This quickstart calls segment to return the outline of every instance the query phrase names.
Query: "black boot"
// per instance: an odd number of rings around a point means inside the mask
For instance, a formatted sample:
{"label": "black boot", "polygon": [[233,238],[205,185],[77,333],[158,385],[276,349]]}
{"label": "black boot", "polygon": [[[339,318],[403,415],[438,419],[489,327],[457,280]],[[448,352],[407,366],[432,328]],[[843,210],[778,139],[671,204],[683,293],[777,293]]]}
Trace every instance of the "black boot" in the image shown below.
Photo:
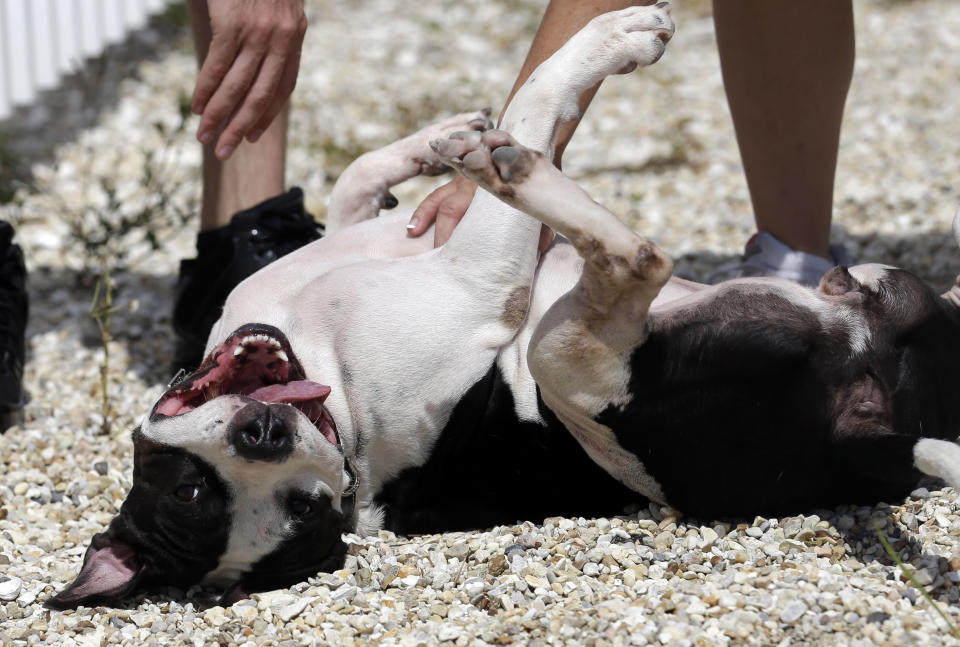
{"label": "black boot", "polygon": [[13,229],[10,224],[0,221],[0,434],[15,422],[16,416],[23,404],[22,378],[25,355],[25,329],[28,312],[28,302],[25,284],[26,274],[22,251],[19,246],[12,243]]}
{"label": "black boot", "polygon": [[304,208],[302,189],[294,187],[287,193],[267,200],[233,216],[229,225],[199,233],[197,240],[197,258],[181,261],[172,325],[178,338],[174,368],[194,369],[199,365],[210,330],[220,316],[224,302],[232,289],[245,278],[277,259],[321,237],[323,229]]}

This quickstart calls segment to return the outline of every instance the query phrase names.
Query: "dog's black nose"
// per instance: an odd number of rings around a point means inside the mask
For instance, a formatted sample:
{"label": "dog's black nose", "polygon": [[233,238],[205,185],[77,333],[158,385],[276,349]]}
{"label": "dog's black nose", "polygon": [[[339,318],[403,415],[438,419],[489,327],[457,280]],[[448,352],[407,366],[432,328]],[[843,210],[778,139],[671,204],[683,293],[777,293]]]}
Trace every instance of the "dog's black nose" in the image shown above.
{"label": "dog's black nose", "polygon": [[240,457],[253,461],[279,462],[284,460],[293,451],[294,441],[292,427],[279,412],[260,402],[252,402],[241,409],[231,422],[228,433],[230,442]]}

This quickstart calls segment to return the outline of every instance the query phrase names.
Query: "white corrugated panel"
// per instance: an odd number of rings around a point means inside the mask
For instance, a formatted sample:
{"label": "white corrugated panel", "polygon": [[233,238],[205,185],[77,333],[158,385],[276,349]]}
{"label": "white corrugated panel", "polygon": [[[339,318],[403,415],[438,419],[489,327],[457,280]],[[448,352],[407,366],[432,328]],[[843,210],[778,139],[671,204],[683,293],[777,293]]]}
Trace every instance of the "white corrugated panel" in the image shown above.
{"label": "white corrugated panel", "polygon": [[57,60],[58,68],[61,74],[71,74],[77,70],[82,62],[82,55],[80,51],[79,37],[78,4],[76,0],[53,0],[55,29],[57,40]]}
{"label": "white corrugated panel", "polygon": [[0,3],[0,120],[5,120],[10,116],[12,109],[12,104],[9,98],[9,94],[8,79],[9,75],[6,70],[7,62],[7,57],[5,56],[6,46],[5,7]]}
{"label": "white corrugated panel", "polygon": [[103,33],[105,39],[108,44],[117,44],[123,41],[125,35],[125,26],[123,20],[123,0],[101,0],[101,10],[103,13],[101,19],[104,26]]}
{"label": "white corrugated panel", "polygon": [[96,57],[105,49],[106,43],[103,36],[102,9],[103,0],[83,0],[77,3],[77,21],[80,28],[79,38],[80,50],[84,57]]}
{"label": "white corrugated panel", "polygon": [[58,43],[56,36],[56,27],[51,0],[31,0],[28,8],[30,13],[29,17],[31,48],[35,86],[38,90],[46,90],[55,87],[58,81],[57,56]]}
{"label": "white corrugated panel", "polygon": [[15,106],[30,104],[38,91],[55,87],[62,75],[75,72],[86,58],[98,57],[109,45],[122,42],[130,32],[145,27],[150,16],[163,10],[169,0],[0,0],[0,120],[8,118]]}
{"label": "white corrugated panel", "polygon": [[123,3],[124,23],[128,31],[134,31],[143,27],[147,24],[149,14],[148,13],[144,0],[128,0]]}
{"label": "white corrugated panel", "polygon": [[7,75],[8,98],[13,105],[32,102],[35,91],[34,78],[30,56],[30,49],[27,4],[27,0],[4,0],[4,41],[5,49],[3,53],[4,61],[4,70]]}

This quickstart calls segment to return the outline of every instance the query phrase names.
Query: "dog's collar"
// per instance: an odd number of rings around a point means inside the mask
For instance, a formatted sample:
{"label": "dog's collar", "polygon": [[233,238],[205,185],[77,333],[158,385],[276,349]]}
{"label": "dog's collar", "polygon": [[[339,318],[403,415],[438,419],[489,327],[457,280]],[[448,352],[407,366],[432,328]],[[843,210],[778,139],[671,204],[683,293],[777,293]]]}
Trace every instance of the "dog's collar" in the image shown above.
{"label": "dog's collar", "polygon": [[344,465],[344,470],[347,474],[349,478],[349,481],[347,486],[342,493],[342,497],[352,497],[356,492],[359,486],[359,479],[351,464],[350,459],[345,458]]}
{"label": "dog's collar", "polygon": [[344,469],[349,479],[346,487],[341,495],[341,510],[345,520],[352,525],[356,502],[356,493],[360,484],[360,480],[352,466],[349,458],[344,458]]}

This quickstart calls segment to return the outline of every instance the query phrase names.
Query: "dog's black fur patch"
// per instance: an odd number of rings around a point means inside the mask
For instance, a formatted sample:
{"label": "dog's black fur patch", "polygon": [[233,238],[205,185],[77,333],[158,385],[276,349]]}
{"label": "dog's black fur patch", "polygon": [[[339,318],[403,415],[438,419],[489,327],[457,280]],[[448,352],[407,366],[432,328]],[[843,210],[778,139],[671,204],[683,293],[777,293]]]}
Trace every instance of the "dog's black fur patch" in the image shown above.
{"label": "dog's black fur patch", "polygon": [[485,376],[470,389],[458,403],[425,464],[406,469],[385,485],[375,499],[377,503],[386,506],[386,527],[398,533],[425,533],[488,527],[525,520],[540,520],[552,516],[603,516],[619,514],[629,503],[645,503],[643,497],[622,485],[591,460],[559,420],[541,401],[539,410],[547,425],[520,421],[515,411],[513,395],[497,367],[492,366]]}

